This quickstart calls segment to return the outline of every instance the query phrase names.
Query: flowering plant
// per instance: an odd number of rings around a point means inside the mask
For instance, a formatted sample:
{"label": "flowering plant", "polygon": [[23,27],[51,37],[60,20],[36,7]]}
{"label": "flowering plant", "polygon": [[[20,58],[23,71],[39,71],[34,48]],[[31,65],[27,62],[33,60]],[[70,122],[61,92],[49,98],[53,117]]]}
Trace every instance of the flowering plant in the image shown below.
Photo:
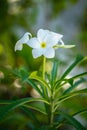
{"label": "flowering plant", "polygon": [[[32,37],[32,36],[29,32],[25,33],[23,37],[16,43],[15,47],[15,51],[18,50],[22,50],[23,46],[23,44],[27,44],[28,46],[32,48],[32,54],[34,58],[37,58],[41,56],[43,57],[43,65],[42,70],[38,71],[31,72],[31,73],[24,70],[25,69],[20,70],[16,73],[18,77],[20,77],[23,81],[24,82],[28,83],[31,87],[37,91],[39,95],[38,98],[28,97],[30,98],[25,98],[14,101],[0,101],[2,105],[3,104],[8,104],[3,107],[4,106],[1,106],[0,111],[0,120],[4,119],[5,115],[10,111],[19,107],[21,109],[29,115],[33,121],[29,124],[29,128],[33,130],[44,130],[57,130],[62,124],[67,123],[71,125],[77,129],[78,130],[85,130],[85,127],[77,120],[73,117],[76,115],[87,110],[87,109],[79,111],[78,112],[71,115],[63,110],[61,107],[62,103],[75,96],[81,94],[87,93],[87,89],[75,90],[76,86],[81,83],[80,81],[84,82],[84,80],[82,81],[81,77],[85,75],[87,75],[87,72],[82,73],[74,76],[70,78],[67,78],[68,75],[73,69],[77,64],[84,60],[84,57],[78,55],[74,62],[70,65],[62,75],[62,76],[58,78],[57,75],[59,63],[58,61],[54,59],[52,65],[52,69],[49,74],[46,71],[46,62],[48,58],[54,58],[55,56],[55,50],[58,48],[71,48],[76,46],[74,45],[64,45],[64,43],[62,40],[63,35],[52,32],[48,30],[39,29],[37,33],[37,37]],[[35,115],[35,111],[37,111],[41,113],[46,119],[46,122],[44,119],[44,122],[40,122]],[[67,84],[69,84],[69,88],[63,89],[63,86]],[[74,80],[79,78],[79,82]]]}

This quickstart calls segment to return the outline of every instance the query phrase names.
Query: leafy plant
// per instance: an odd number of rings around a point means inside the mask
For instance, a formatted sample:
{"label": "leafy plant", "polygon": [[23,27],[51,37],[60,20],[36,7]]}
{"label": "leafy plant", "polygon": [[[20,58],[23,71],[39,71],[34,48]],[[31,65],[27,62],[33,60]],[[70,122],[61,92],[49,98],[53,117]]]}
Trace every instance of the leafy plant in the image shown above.
{"label": "leafy plant", "polygon": [[[29,72],[25,69],[16,70],[15,73],[15,75],[19,77],[22,81],[23,83],[27,83],[34,89],[38,92],[39,96],[38,98],[29,97],[16,100],[9,100],[11,101],[4,100],[0,100],[1,107],[0,108],[0,123],[2,123],[5,119],[6,116],[7,118],[8,113],[18,108],[26,113],[32,121],[28,123],[27,124],[30,129],[35,130],[39,129],[42,130],[56,130],[61,126],[65,124],[68,124],[73,126],[77,130],[83,130],[87,129],[74,117],[77,115],[81,113],[83,113],[87,111],[87,108],[84,109],[74,113],[70,113],[69,111],[66,112],[63,107],[62,104],[67,101],[76,96],[81,95],[87,96],[87,89],[85,88],[80,90],[76,90],[76,87],[80,84],[87,81],[82,77],[86,75],[87,75],[87,71],[69,78],[66,78],[75,67],[77,65],[85,59],[85,58],[81,56],[77,56],[75,60],[65,71],[59,79],[57,76],[57,74],[59,65],[59,61],[58,61],[54,59],[53,62],[53,66],[51,72],[48,74],[45,70],[46,64],[46,57],[44,55],[43,57],[43,69],[39,71]],[[37,116],[38,112],[43,116],[45,117],[46,121],[40,121],[39,117]],[[66,85],[69,84],[69,88],[63,89],[63,86]],[[53,36],[55,35],[48,32],[50,34],[45,34],[49,36],[47,37]],[[47,43],[43,43],[42,41],[42,49],[45,44]],[[64,45],[55,45],[59,47],[59,46],[64,47]],[[33,53],[35,58],[36,56],[37,58],[37,54]],[[16,47],[20,47],[17,42]],[[48,54],[47,57],[49,57],[53,56]],[[66,46],[69,47],[71,46]],[[45,55],[44,53],[42,54]],[[75,80],[78,79],[80,80]],[[37,115],[36,113],[37,110]]]}

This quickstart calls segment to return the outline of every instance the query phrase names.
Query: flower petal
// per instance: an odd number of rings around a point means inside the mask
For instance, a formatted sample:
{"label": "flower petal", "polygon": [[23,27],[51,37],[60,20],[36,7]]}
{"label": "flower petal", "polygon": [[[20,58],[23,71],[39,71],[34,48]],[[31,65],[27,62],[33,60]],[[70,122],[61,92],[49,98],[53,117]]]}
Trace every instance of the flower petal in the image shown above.
{"label": "flower petal", "polygon": [[33,38],[31,38],[27,43],[30,47],[35,48],[40,48],[40,44],[37,38],[35,37]]}
{"label": "flower petal", "polygon": [[50,31],[50,34],[54,36],[55,36],[59,37],[57,38],[60,39],[64,36],[62,35],[61,34]]}
{"label": "flower petal", "polygon": [[43,55],[48,58],[53,58],[55,55],[55,50],[52,48],[46,48],[46,49]]}
{"label": "flower petal", "polygon": [[45,38],[44,42],[46,42],[48,47],[52,47],[58,43],[58,38],[56,37],[51,36],[53,35],[49,35]]}
{"label": "flower petal", "polygon": [[61,44],[64,45],[64,42],[60,39]]}
{"label": "flower petal", "polygon": [[29,39],[29,36],[33,36],[28,32],[27,31],[19,41],[21,43],[27,43]]}
{"label": "flower petal", "polygon": [[18,50],[22,50],[23,46],[23,44],[27,44],[27,43],[29,39],[29,34],[30,36],[32,35],[28,32],[26,32],[20,40],[18,40],[15,46],[15,51]]}
{"label": "flower petal", "polygon": [[18,50],[22,50],[23,46],[23,44],[22,44],[18,41],[15,46],[15,51]]}
{"label": "flower petal", "polygon": [[43,50],[40,48],[38,49],[33,49],[32,52],[34,58],[38,58],[39,57],[43,54]]}
{"label": "flower petal", "polygon": [[39,41],[40,42],[44,42],[45,37],[49,34],[49,30],[47,30],[39,29],[37,33],[37,37]]}
{"label": "flower petal", "polygon": [[63,35],[52,32],[50,32],[48,36],[47,34],[47,38],[46,36],[45,41],[47,44],[47,45],[51,47],[55,45],[60,41],[63,36]]}

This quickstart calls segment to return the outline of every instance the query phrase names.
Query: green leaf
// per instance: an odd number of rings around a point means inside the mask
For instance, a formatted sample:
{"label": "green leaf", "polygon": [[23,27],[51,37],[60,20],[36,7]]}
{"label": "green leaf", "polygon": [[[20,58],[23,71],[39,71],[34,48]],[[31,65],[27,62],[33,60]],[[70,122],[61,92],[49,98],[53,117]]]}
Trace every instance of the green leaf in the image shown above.
{"label": "green leaf", "polygon": [[40,122],[39,121],[36,117],[34,113],[26,107],[24,106],[21,107],[21,108],[26,114],[28,116],[32,119],[35,125],[35,126],[39,126]]}
{"label": "green leaf", "polygon": [[75,45],[55,45],[54,48],[68,48],[66,49],[71,48],[75,47]]}
{"label": "green leaf", "polygon": [[79,78],[83,76],[87,75],[87,72],[86,72],[79,74],[67,80],[70,80],[73,79],[71,80]]}
{"label": "green leaf", "polygon": [[75,66],[85,59],[85,57],[78,55],[80,56],[77,56],[75,60],[66,70],[60,79],[56,81],[55,86],[55,88],[59,87],[59,86],[66,76],[72,71]]}
{"label": "green leaf", "polygon": [[81,79],[77,81],[72,85],[70,86],[72,87],[70,87],[63,92],[63,95],[66,94],[70,93],[72,91],[77,87],[79,86],[77,85],[81,85],[79,84],[86,82],[86,79],[82,78]]}
{"label": "green leaf", "polygon": [[40,88],[36,85],[34,81],[30,79],[27,79],[26,82],[33,88],[43,97],[44,97],[42,92]]}
{"label": "green leaf", "polygon": [[[41,105],[41,101],[39,104],[34,102],[35,103],[30,102],[30,103],[26,105],[24,103],[23,107],[24,106],[28,108],[32,108],[30,109],[36,110],[44,114],[47,114],[46,109],[45,105],[44,107],[45,103],[44,105],[42,103]],[[9,100],[11,101],[7,100],[0,100],[0,104],[3,105],[4,104],[5,105],[9,104],[14,103],[14,100]],[[47,103],[46,105],[48,105]],[[2,108],[3,110],[3,107]]]}
{"label": "green leaf", "polygon": [[39,102],[37,101],[43,102],[49,104],[45,99],[41,98],[35,98],[37,99],[33,98],[25,98],[23,99],[17,100],[12,103],[5,106],[1,106],[0,109],[0,120],[3,120],[6,114],[11,111],[21,106],[22,106],[27,103],[32,102],[37,102],[35,101]]}
{"label": "green leaf", "polygon": [[[59,80],[59,82],[60,84],[58,85],[58,83],[56,84],[56,87],[57,89],[56,89],[56,93],[58,93],[59,90],[60,90],[61,87],[66,84],[69,83],[69,84],[72,84],[74,79],[74,80],[83,76],[87,75],[87,72],[84,72],[84,73],[79,74],[73,77],[68,79],[64,79],[64,80]],[[62,81],[64,81],[63,84]],[[58,86],[58,87],[57,87]]]}
{"label": "green leaf", "polygon": [[48,100],[49,100],[48,91],[49,90],[45,88],[43,84],[39,82],[40,88],[41,86],[41,91],[43,95],[43,98],[47,99]]}
{"label": "green leaf", "polygon": [[3,104],[1,105],[6,104],[10,104],[14,102],[14,100],[0,100],[0,104]]}
{"label": "green leaf", "polygon": [[83,125],[79,122],[72,116],[71,116],[68,114],[62,111],[58,111],[58,113],[62,115],[68,122],[78,130],[86,130]]}
{"label": "green leaf", "polygon": [[[60,111],[61,113],[60,109],[58,113],[57,111],[58,114],[55,119],[55,125],[58,126],[62,123],[64,123],[65,121],[65,119],[63,115],[60,115]],[[78,116],[76,115],[81,114],[87,112],[87,108],[84,109],[79,111],[71,115],[71,117]],[[56,114],[56,113],[55,112],[55,114]],[[66,113],[65,112],[65,114],[66,114]],[[66,122],[66,123],[67,123],[68,122]]]}
{"label": "green leaf", "polygon": [[86,108],[84,109],[83,109],[73,114],[73,116],[75,116],[79,114],[81,114],[87,112],[87,108]]}
{"label": "green leaf", "polygon": [[74,67],[84,59],[84,57],[79,55],[79,56],[76,57],[76,59],[68,68],[64,73],[61,78],[62,79],[63,79],[71,72]]}
{"label": "green leaf", "polygon": [[28,79],[29,73],[27,69],[23,67],[22,68],[16,69],[13,71],[13,75],[14,74],[20,78],[21,78],[22,82],[24,82]]}
{"label": "green leaf", "polygon": [[58,64],[59,62],[55,60],[54,59],[53,66],[51,73],[51,83],[52,87],[55,81],[56,81],[58,69]]}
{"label": "green leaf", "polygon": [[68,79],[64,79],[65,82],[60,85],[60,87],[64,85],[69,82],[70,84],[70,81],[74,80],[83,76],[87,75],[87,72],[86,72],[79,74],[73,77]]}
{"label": "green leaf", "polygon": [[48,114],[46,108],[45,104],[44,104],[40,102],[41,103],[32,103],[24,105],[26,108],[30,108],[39,112],[46,115]]}
{"label": "green leaf", "polygon": [[29,77],[29,79],[33,79],[38,81],[44,85],[45,87],[49,88],[49,87],[46,81],[41,78],[42,77],[37,76],[37,72],[35,71],[36,72],[32,72]]}
{"label": "green leaf", "polygon": [[81,90],[75,91],[71,93],[58,97],[58,99],[59,103],[60,103],[68,99],[80,94],[84,94],[87,93],[87,89],[83,89]]}
{"label": "green leaf", "polygon": [[21,78],[22,82],[26,82],[32,87],[43,97],[43,94],[40,89],[34,82],[33,80],[28,79],[29,75],[29,72],[24,68],[20,68],[19,70],[15,69],[14,74]]}
{"label": "green leaf", "polygon": [[27,70],[24,68],[25,69],[21,68],[20,71],[21,78],[24,83],[28,78],[29,73],[28,70]]}
{"label": "green leaf", "polygon": [[49,85],[46,81],[41,78],[42,77],[37,76],[37,72],[32,72],[29,77],[29,79],[33,79],[43,84],[45,88],[43,88],[47,90],[47,88],[50,95],[51,91],[51,90]]}

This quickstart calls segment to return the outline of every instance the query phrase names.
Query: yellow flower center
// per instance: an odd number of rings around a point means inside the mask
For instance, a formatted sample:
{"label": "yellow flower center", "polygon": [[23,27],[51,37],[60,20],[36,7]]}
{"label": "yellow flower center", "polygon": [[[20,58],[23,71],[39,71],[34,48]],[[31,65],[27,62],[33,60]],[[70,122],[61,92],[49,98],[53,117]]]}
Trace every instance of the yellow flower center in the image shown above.
{"label": "yellow flower center", "polygon": [[41,45],[42,48],[46,48],[46,43],[44,42],[42,42]]}

